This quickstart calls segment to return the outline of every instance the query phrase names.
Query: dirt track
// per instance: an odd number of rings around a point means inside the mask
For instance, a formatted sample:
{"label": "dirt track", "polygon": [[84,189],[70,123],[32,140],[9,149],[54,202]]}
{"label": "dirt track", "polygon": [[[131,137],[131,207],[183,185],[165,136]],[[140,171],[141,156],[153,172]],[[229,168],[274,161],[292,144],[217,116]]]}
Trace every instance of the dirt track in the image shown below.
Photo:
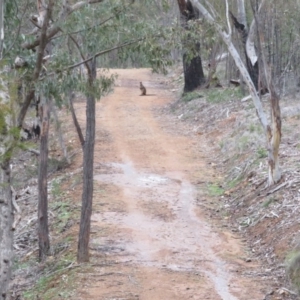
{"label": "dirt track", "polygon": [[[199,141],[200,137],[184,135],[175,121],[158,113],[159,109],[172,101],[173,94],[165,89],[165,85],[160,82],[161,78],[152,74],[149,70],[115,70],[120,75],[114,93],[103,99],[97,105],[97,135],[95,155],[95,191],[92,221],[91,249],[93,268],[87,273],[81,274],[82,282],[77,299],[117,299],[166,300],[170,299],[253,300],[263,299],[266,293],[264,288],[260,286],[257,278],[250,276],[255,267],[253,263],[243,261],[247,256],[240,240],[229,232],[222,231],[206,219],[205,212],[201,210],[201,201],[208,198],[204,191],[206,183],[212,181],[214,174],[208,163],[209,149],[204,140]],[[139,84],[141,80],[146,87],[150,96],[143,97],[139,96]],[[84,103],[76,105],[81,118],[84,119]]]}

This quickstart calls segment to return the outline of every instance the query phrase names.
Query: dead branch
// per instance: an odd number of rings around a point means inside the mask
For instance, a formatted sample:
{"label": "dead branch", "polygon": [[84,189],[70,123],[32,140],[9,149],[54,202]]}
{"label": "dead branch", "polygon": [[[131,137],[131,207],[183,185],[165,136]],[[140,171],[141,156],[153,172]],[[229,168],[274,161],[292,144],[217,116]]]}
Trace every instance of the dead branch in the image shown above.
{"label": "dead branch", "polygon": [[[48,42],[47,34],[47,30],[50,19],[51,18],[52,10],[54,6],[54,0],[50,0],[49,3],[45,17],[43,23],[41,33],[39,39],[39,46],[35,67],[33,74],[32,83],[36,82],[39,77],[41,72],[44,54],[45,49]],[[28,108],[32,99],[33,99],[35,92],[34,87],[31,87],[28,92],[25,99],[24,103],[20,111],[17,122],[18,127],[21,127],[26,114]]]}
{"label": "dead branch", "polygon": [[289,185],[293,184],[290,182],[285,182],[283,183],[271,190],[266,193],[266,196],[271,194],[275,192],[289,184]]}
{"label": "dead branch", "polygon": [[34,149],[30,148],[29,150],[28,148],[28,151],[38,156],[40,155],[40,152]]}
{"label": "dead branch", "polygon": [[[59,13],[60,19],[59,17],[58,23],[61,23],[65,21],[70,14],[79,9],[89,4],[94,4],[99,3],[105,1],[103,0],[90,0],[86,1],[81,1],[77,3],[70,7],[68,6],[63,6],[63,10]],[[53,25],[48,31],[46,35],[46,40],[48,41],[52,38],[60,31],[60,27],[57,25]],[[24,49],[28,49],[28,50],[36,48],[40,43],[40,38],[38,38],[33,41],[23,43],[21,46]],[[48,8],[49,10],[49,5]]]}

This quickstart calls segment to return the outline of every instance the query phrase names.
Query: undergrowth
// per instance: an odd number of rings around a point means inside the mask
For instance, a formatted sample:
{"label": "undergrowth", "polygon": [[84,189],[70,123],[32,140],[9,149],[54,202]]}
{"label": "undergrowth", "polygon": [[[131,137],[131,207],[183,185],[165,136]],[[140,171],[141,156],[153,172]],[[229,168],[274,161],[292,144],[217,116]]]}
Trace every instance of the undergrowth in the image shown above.
{"label": "undergrowth", "polygon": [[193,91],[195,92],[184,93],[182,97],[182,101],[184,102],[188,102],[193,100],[196,99],[203,97],[204,96],[199,93],[199,92]]}
{"label": "undergrowth", "polygon": [[208,89],[205,91],[205,95],[207,102],[212,103],[218,103],[225,102],[231,100],[236,100],[242,98],[243,95],[242,94],[241,90],[238,88],[215,88],[213,89]]}

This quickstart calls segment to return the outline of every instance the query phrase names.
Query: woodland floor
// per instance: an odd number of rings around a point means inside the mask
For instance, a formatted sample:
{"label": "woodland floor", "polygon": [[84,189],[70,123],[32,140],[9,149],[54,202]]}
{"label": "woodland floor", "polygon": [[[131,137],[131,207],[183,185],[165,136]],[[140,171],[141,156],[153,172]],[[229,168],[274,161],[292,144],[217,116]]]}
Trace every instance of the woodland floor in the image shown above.
{"label": "woodland floor", "polygon": [[[219,89],[214,94],[200,91],[196,100],[175,101],[178,94],[175,81],[170,77],[154,75],[147,69],[113,70],[119,74],[114,92],[97,102],[96,121],[97,125],[94,168],[95,184],[90,247],[91,253],[91,263],[86,266],[75,265],[76,244],[81,196],[81,177],[82,154],[69,115],[65,115],[67,143],[75,153],[70,167],[51,176],[50,219],[52,234],[53,254],[44,265],[35,264],[34,232],[30,233],[24,243],[24,231],[17,230],[16,244],[18,255],[13,286],[16,299],[101,299],[181,300],[186,299],[237,300],[256,300],[295,299],[284,272],[284,263],[287,255],[297,244],[299,225],[297,211],[298,191],[297,166],[299,162],[297,132],[290,130],[298,125],[298,118],[286,111],[288,125],[283,129],[288,133],[288,138],[283,137],[282,157],[285,170],[283,180],[276,191],[265,187],[266,165],[263,137],[251,103],[242,103],[233,89],[227,94]],[[85,101],[76,101],[76,112],[84,129],[85,123]],[[27,209],[28,213],[22,224],[34,223],[35,208]],[[139,84],[141,80],[147,88],[148,96],[139,96]],[[18,245],[22,243],[27,245],[24,254]],[[225,102],[219,101],[223,96],[230,97],[230,101]],[[292,162],[283,157],[295,157]],[[51,156],[57,155],[53,146]]]}

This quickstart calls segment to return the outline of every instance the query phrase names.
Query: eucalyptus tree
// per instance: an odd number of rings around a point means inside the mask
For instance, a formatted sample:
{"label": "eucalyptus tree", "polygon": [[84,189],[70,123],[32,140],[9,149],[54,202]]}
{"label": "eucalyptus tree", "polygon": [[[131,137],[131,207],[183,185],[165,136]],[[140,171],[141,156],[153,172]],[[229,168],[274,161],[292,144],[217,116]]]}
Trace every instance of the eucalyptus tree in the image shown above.
{"label": "eucalyptus tree", "polygon": [[[48,100],[52,98],[59,104],[63,104],[69,91],[80,92],[87,96],[87,103],[91,104],[87,120],[88,124],[84,146],[84,158],[93,157],[93,151],[89,154],[86,145],[89,136],[90,144],[94,144],[94,137],[90,135],[94,126],[91,121],[94,117],[93,101],[111,90],[114,79],[114,75],[107,75],[103,70],[96,80],[95,75],[90,76],[89,71],[83,73],[78,71],[78,67],[91,61],[95,62],[98,57],[98,67],[110,67],[108,53],[117,50],[117,57],[122,61],[130,61],[136,55],[140,57],[140,66],[151,66],[156,71],[165,71],[169,62],[169,51],[166,47],[165,28],[161,25],[160,14],[151,1],[132,1],[118,0],[114,1],[96,0],[76,1],[32,0],[18,2],[14,1],[6,2],[6,13],[10,14],[5,20],[6,24],[5,31],[10,33],[9,38],[4,41],[3,48],[3,55],[6,59],[6,69],[12,70],[9,75],[13,75],[9,84],[22,92],[22,99],[18,98],[19,94],[15,92],[14,99],[10,98],[8,89],[4,82],[2,86],[0,119],[1,133],[1,150],[0,154],[1,164],[1,184],[0,215],[1,228],[0,233],[0,284],[1,296],[5,299],[12,261],[12,248],[13,236],[12,232],[13,212],[13,205],[10,186],[10,159],[16,146],[19,146],[20,131],[29,106],[36,96],[41,96]],[[40,224],[45,226],[40,241],[41,250],[40,255],[44,258],[50,246],[46,223],[47,205],[39,215]],[[92,182],[93,164],[88,163],[84,177],[89,176],[89,182]],[[82,198],[86,197],[85,190],[92,196],[92,186],[84,186]],[[41,193],[40,198],[41,203],[47,204],[47,193]],[[74,48],[72,53],[68,51],[68,43],[71,39]],[[86,253],[79,261],[88,261],[88,250]],[[47,126],[42,126],[42,133],[47,134]],[[162,1],[163,7],[167,8],[168,1]],[[84,247],[87,250],[89,235],[86,235],[87,241]],[[42,153],[47,156],[47,144]],[[40,170],[45,175],[45,169],[40,166]]]}
{"label": "eucalyptus tree", "polygon": [[[126,61],[131,66],[131,58],[135,55],[140,58],[134,62],[139,62],[140,66],[152,66],[156,71],[160,70],[165,71],[166,67],[169,63],[167,55],[169,54],[168,50],[164,49],[164,43],[162,40],[164,33],[159,27],[160,21],[160,16],[150,1],[138,1],[130,3],[121,1],[113,3],[107,1],[96,7],[87,7],[83,9],[81,15],[75,14],[67,21],[61,31],[68,36],[71,43],[72,53],[78,53],[79,59],[85,65],[87,77],[83,82],[81,92],[85,93],[87,97],[87,110],[86,137],[84,143],[84,155],[82,204],[80,228],[78,243],[78,253],[77,258],[79,262],[88,261],[89,257],[88,249],[90,228],[90,219],[92,208],[93,184],[93,159],[95,128],[95,97],[100,97],[109,91],[115,76],[106,76],[103,69],[99,70],[97,80],[95,65],[98,60],[98,67],[111,65],[110,61],[112,57],[108,54],[114,53],[113,59],[121,61],[124,67]],[[71,88],[73,89],[79,86],[76,77],[77,75],[73,73],[68,73],[67,83],[70,84],[70,76],[74,78]],[[88,30],[83,30],[80,28],[88,28]],[[62,51],[61,55],[63,55],[63,47],[61,47]],[[92,65],[88,62],[93,62]]]}
{"label": "eucalyptus tree", "polygon": [[184,92],[190,92],[201,86],[205,82],[205,78],[203,70],[200,49],[200,40],[191,34],[191,29],[189,25],[189,21],[199,19],[199,13],[197,9],[193,7],[193,6],[189,0],[177,0],[180,13],[180,22],[182,27],[184,31],[182,39],[183,62],[184,78]]}
{"label": "eucalyptus tree", "polygon": [[[212,5],[205,0],[202,1],[198,0],[190,0],[196,8],[197,7],[206,21],[213,25],[216,31],[220,36],[226,45],[229,52],[233,58],[250,92],[260,122],[264,130],[266,137],[268,153],[268,159],[269,173],[268,180],[269,186],[280,181],[281,177],[281,172],[279,166],[279,148],[281,137],[281,119],[279,103],[279,97],[274,89],[271,77],[268,71],[265,72],[270,92],[271,114],[271,120],[269,122],[256,88],[248,71],[246,66],[242,60],[240,55],[237,50],[232,41],[232,29],[229,16],[229,9],[228,0],[224,1],[226,5],[224,22],[219,22],[223,18],[218,17],[216,12]],[[263,67],[267,69],[266,62]],[[262,0],[261,5],[263,4],[264,0]],[[257,16],[256,23],[259,17]]]}

